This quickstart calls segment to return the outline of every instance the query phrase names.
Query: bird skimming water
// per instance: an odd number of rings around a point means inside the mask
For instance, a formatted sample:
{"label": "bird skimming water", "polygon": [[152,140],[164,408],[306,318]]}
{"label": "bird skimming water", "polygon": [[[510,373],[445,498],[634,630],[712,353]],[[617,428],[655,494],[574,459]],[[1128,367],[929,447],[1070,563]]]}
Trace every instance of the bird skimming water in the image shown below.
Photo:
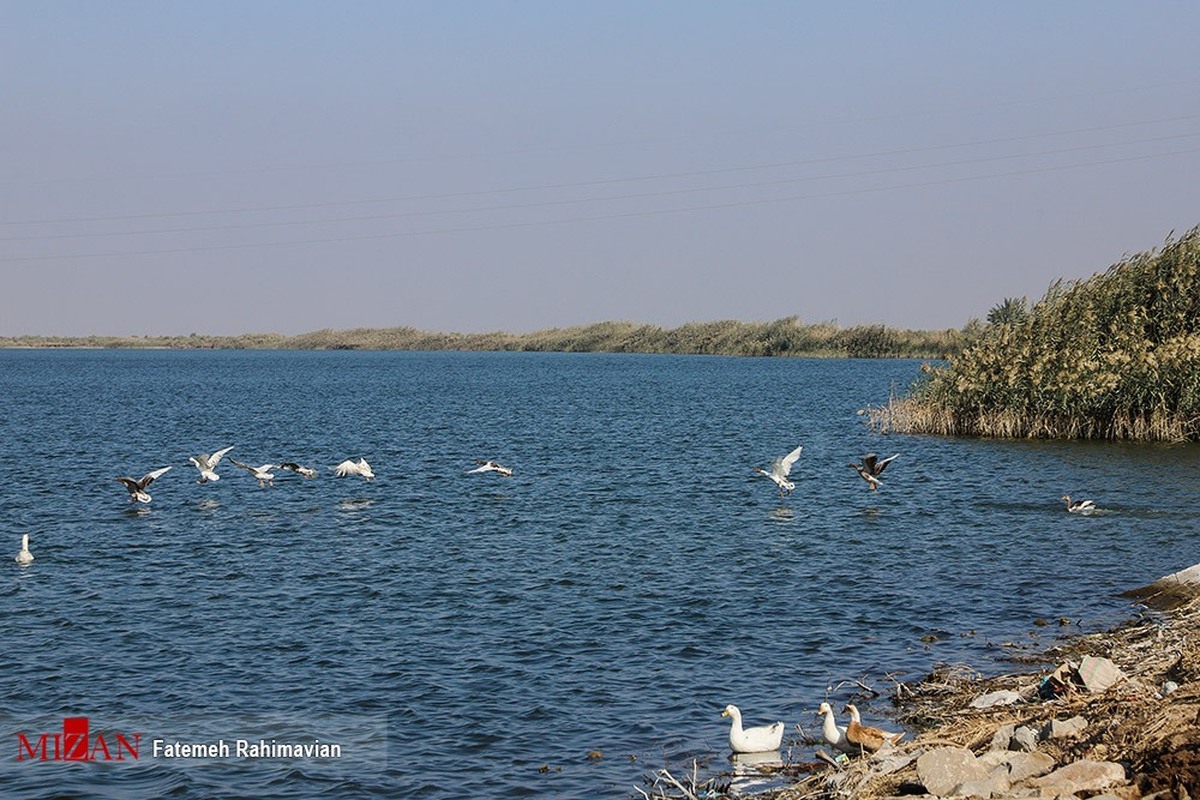
{"label": "bird skimming water", "polygon": [[771,463],[769,471],[761,468],[756,468],[756,472],[763,474],[772,480],[779,488],[780,498],[795,490],[795,484],[787,479],[793,466],[800,456],[803,446],[799,446],[785,456],[776,459]]}
{"label": "bird skimming water", "polygon": [[136,480],[130,477],[119,477],[115,479],[121,482],[129,492],[129,502],[150,503],[152,499],[151,495],[145,491],[156,479],[172,468],[168,466],[148,473],[141,478]]}
{"label": "bird skimming water", "polygon": [[869,485],[872,491],[876,491],[881,482],[880,475],[891,461],[898,457],[899,453],[879,461],[875,453],[868,453],[863,457],[861,465],[852,462],[848,465],[855,469],[858,473]]}
{"label": "bird skimming water", "polygon": [[224,455],[234,448],[230,446],[217,451],[210,455],[206,453],[202,453],[197,456],[190,456],[188,460],[195,465],[200,472],[201,476],[197,483],[202,484],[212,481],[219,481],[219,476],[214,470]]}

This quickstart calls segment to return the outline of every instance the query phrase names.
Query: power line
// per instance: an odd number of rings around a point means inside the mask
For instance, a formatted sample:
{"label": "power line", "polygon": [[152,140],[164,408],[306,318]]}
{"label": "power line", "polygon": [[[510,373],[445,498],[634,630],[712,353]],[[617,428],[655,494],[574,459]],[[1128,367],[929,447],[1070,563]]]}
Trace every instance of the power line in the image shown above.
{"label": "power line", "polygon": [[824,193],[775,198],[764,198],[659,210],[624,212],[560,219],[491,224],[439,229],[285,241],[227,244],[128,251],[117,251],[54,255],[0,257],[0,263],[13,263],[76,259],[179,254],[257,248],[283,247],[335,243],[342,243],[497,230],[645,217],[829,198],[904,189],[921,188],[967,182],[1133,162],[1200,152],[1200,147],[1190,149],[1063,165],[1023,169],[983,175],[967,176],[880,187],[868,187]]}

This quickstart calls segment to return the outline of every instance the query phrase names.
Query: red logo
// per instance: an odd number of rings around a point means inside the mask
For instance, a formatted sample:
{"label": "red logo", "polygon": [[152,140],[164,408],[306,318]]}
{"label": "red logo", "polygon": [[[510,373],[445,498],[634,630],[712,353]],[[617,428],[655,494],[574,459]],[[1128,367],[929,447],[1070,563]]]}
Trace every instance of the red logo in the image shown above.
{"label": "red logo", "polygon": [[63,719],[63,729],[61,733],[40,733],[32,740],[24,733],[17,733],[17,761],[125,761],[127,757],[133,760],[139,759],[140,733],[132,735],[132,741],[122,733],[110,734],[107,740],[103,733],[89,734],[89,717],[69,717]]}

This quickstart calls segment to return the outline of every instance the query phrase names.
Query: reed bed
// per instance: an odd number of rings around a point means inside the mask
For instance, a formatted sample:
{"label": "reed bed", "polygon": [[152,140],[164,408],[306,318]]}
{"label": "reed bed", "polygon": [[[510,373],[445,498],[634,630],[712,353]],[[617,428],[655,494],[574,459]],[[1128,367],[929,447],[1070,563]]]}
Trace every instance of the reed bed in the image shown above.
{"label": "reed bed", "polygon": [[472,334],[431,332],[410,327],[321,330],[288,337],[277,334],[251,334],[223,337],[210,336],[54,337],[33,336],[0,338],[0,347],[52,348],[57,347],[197,349],[254,349],[355,350],[587,352],[753,356],[884,357],[944,358],[961,350],[967,336],[960,330],[921,331],[870,325],[843,328],[832,322],[805,324],[794,316],[770,322],[750,323],[735,321],[693,322],[672,329],[630,322],[605,322],[515,335],[502,331]]}
{"label": "reed bed", "polygon": [[1177,239],[1169,238],[1162,248],[1130,256],[1086,281],[1053,284],[1042,299],[1026,312],[998,314],[964,350],[943,366],[930,366],[907,396],[891,398],[886,406],[868,410],[871,423],[880,431],[1017,438],[1076,438],[1155,441],[1190,441],[1200,438],[1200,227]]}

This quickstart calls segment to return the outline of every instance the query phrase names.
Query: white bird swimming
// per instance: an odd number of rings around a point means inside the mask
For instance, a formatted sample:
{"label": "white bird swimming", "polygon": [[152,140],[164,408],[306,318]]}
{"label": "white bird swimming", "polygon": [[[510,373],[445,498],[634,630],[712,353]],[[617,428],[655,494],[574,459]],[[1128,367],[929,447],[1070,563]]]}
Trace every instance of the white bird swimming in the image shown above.
{"label": "white bird swimming", "polygon": [[1086,499],[1072,502],[1070,495],[1063,495],[1060,499],[1066,503],[1067,511],[1071,513],[1089,513],[1096,510],[1094,501]]}
{"label": "white bird swimming", "polygon": [[361,456],[357,463],[348,459],[342,462],[335,467],[335,473],[340,477],[345,477],[351,475],[360,475],[367,481],[374,479],[375,475],[367,461]]}
{"label": "white bird swimming", "polygon": [[727,705],[722,712],[723,717],[727,716],[732,718],[729,740],[731,749],[735,753],[758,753],[779,750],[785,725],[782,721],[767,726],[759,726],[743,729],[741,713],[737,706]]}
{"label": "white bird swimming", "polygon": [[28,546],[29,538],[29,534],[23,534],[22,539],[22,545],[20,550],[15,557],[15,561],[19,564],[26,565],[30,564],[35,558],[30,551]]}
{"label": "white bird swimming", "polygon": [[130,494],[129,502],[135,502],[150,503],[152,499],[151,495],[145,491],[156,479],[172,468],[168,466],[148,473],[138,480],[128,477],[119,477],[115,479],[121,482]]}
{"label": "white bird swimming", "polygon": [[823,702],[816,713],[823,718],[822,736],[828,745],[841,752],[854,752],[855,750],[846,739],[846,727],[837,725],[832,707],[827,702]]}
{"label": "white bird swimming", "polygon": [[317,470],[310,467],[306,467],[294,462],[283,462],[279,464],[279,468],[297,473],[304,478],[313,478],[317,477]]}
{"label": "white bird swimming", "polygon": [[800,456],[803,446],[799,446],[785,456],[775,459],[770,466],[770,471],[757,467],[755,471],[765,475],[778,485],[781,498],[795,489],[795,484],[787,479],[793,466]]}
{"label": "white bird swimming", "polygon": [[887,743],[895,744],[904,737],[904,732],[894,733],[883,730],[877,727],[862,725],[859,712],[855,705],[848,703],[843,709],[851,714],[851,721],[846,729],[846,741],[859,751],[878,751]]}
{"label": "white bird swimming", "polygon": [[217,451],[211,455],[204,453],[197,456],[189,456],[189,461],[195,465],[200,472],[201,477],[196,483],[203,484],[210,481],[215,481],[219,480],[219,476],[214,470],[224,455],[231,450],[235,446],[230,446]]}
{"label": "white bird swimming", "polygon": [[490,460],[475,460],[475,464],[481,465],[474,469],[468,470],[466,474],[471,474],[482,473],[492,471],[496,472],[504,477],[512,477],[512,469]]}
{"label": "white bird swimming", "polygon": [[855,469],[858,473],[868,484],[873,492],[881,483],[880,475],[891,461],[898,457],[899,453],[879,461],[875,453],[868,453],[863,457],[861,465],[852,462],[848,465]]}
{"label": "white bird swimming", "polygon": [[270,471],[279,467],[270,463],[259,466],[252,466],[230,458],[230,462],[234,465],[250,472],[253,477],[258,480],[260,489],[267,485],[273,486],[274,474]]}

